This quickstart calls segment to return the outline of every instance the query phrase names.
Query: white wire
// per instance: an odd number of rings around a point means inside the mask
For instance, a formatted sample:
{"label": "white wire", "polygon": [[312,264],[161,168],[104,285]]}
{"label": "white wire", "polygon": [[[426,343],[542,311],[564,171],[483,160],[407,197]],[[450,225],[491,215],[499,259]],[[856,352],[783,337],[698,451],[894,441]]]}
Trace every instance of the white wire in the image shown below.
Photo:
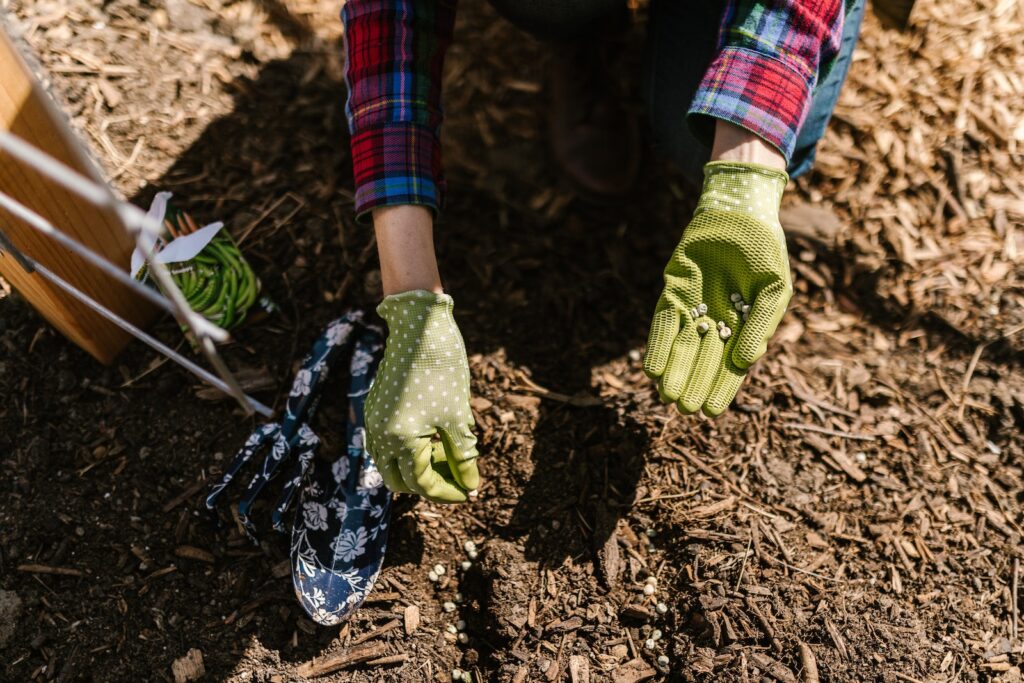
{"label": "white wire", "polygon": [[[219,378],[116,314],[39,263],[26,257],[38,273],[63,289],[80,301],[104,317],[199,377],[227,394],[231,394],[229,387]],[[265,405],[245,394],[246,404],[250,411],[255,411],[268,418],[273,416],[273,411]]]}
{"label": "white wire", "polygon": [[106,207],[113,207],[116,200],[108,190],[66,167],[62,163],[40,151],[28,143],[6,131],[0,131],[0,148],[12,156],[33,167],[94,205]]}
{"label": "white wire", "polygon": [[[130,288],[154,304],[173,314],[173,305],[150,287],[146,286],[87,247],[56,229],[48,220],[0,190],[0,206],[22,220],[30,226],[53,239],[104,272]],[[223,333],[223,331],[211,325],[218,332]]]}
{"label": "white wire", "polygon": [[[5,131],[0,131],[0,148],[96,206],[113,209],[134,237],[137,246],[150,263],[150,271],[166,295],[174,305],[169,311],[198,337],[209,336],[219,343],[229,339],[228,333],[195,313],[180,292],[163,265],[154,258],[153,245],[163,230],[160,221],[150,217],[138,207],[118,201],[107,188],[88,179],[17,137]],[[146,233],[152,240],[141,239],[141,233]]]}
{"label": "white wire", "polygon": [[[150,272],[166,298],[149,291],[142,295],[152,302],[155,295],[160,301],[155,303],[172,313],[179,324],[192,331],[203,353],[219,375],[219,379],[95,301],[52,272],[23,255],[18,255],[33,263],[36,269],[94,310],[203,379],[235,398],[248,414],[254,409],[269,417],[270,410],[246,394],[217,352],[214,343],[229,340],[229,334],[192,310],[163,263],[154,258],[155,239],[163,232],[161,222],[134,206],[118,200],[105,186],[96,183],[6,131],[0,131],[0,149],[96,206],[112,209],[134,237],[136,245],[149,262]],[[134,289],[142,283],[126,283],[124,278],[132,279],[104,258],[54,227],[49,221],[5,194],[0,193],[0,204],[38,230],[54,239],[105,272]]]}

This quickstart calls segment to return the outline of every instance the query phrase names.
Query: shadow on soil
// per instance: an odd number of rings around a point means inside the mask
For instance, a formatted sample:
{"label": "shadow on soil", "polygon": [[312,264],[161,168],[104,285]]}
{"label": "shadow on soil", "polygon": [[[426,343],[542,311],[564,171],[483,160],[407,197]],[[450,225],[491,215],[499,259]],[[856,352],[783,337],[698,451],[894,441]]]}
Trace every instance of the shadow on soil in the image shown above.
{"label": "shadow on soil", "polygon": [[[145,206],[155,189],[171,189],[196,215],[230,217],[234,231],[258,219],[244,246],[265,284],[283,308],[283,334],[266,336],[259,328],[241,331],[238,344],[226,353],[263,359],[279,387],[290,381],[293,367],[322,328],[345,307],[376,302],[375,258],[361,259],[371,231],[352,222],[351,183],[343,83],[329,75],[321,55],[297,50],[289,59],[268,64],[254,81],[231,84],[236,90],[234,112],[212,123],[162,178],[132,201]],[[510,208],[508,200],[457,178],[451,184],[455,197],[437,228],[439,255],[469,352],[488,354],[503,348],[510,364],[530,371],[534,382],[564,394],[592,393],[591,369],[620,357],[643,343],[663,264],[677,237],[670,215],[657,218],[643,193],[632,206],[595,211],[574,205],[551,221],[525,209]],[[500,495],[514,500],[510,524],[491,523],[488,533],[523,545],[525,560],[554,568],[569,558],[591,560],[633,498],[648,437],[645,428],[607,406],[583,408],[545,401],[541,405],[529,463],[507,463],[496,448],[484,466],[486,474],[509,486]],[[288,578],[274,579],[269,570],[287,556],[287,540],[270,537],[263,543],[264,562],[251,556],[217,569],[218,577],[199,599],[235,606],[245,605],[256,614],[241,627],[213,627],[205,631],[208,672],[216,678],[231,672],[252,635],[290,661],[304,661],[318,654],[336,635],[335,629],[314,629],[294,642],[293,620],[276,618],[294,607]],[[388,564],[420,563],[424,541],[407,504],[400,502],[395,514]],[[542,143],[537,140],[519,162],[521,174],[536,183],[557,182],[549,171],[528,167]],[[351,270],[355,275],[342,301],[325,301],[324,293],[336,292]],[[332,411],[326,407],[315,428],[330,436]],[[264,208],[287,196],[280,208],[258,220]],[[302,33],[303,23],[287,21],[286,31]],[[211,530],[197,529],[196,534],[209,545]],[[230,454],[238,444],[224,440],[219,446]],[[200,458],[193,466],[199,470],[210,466]]]}

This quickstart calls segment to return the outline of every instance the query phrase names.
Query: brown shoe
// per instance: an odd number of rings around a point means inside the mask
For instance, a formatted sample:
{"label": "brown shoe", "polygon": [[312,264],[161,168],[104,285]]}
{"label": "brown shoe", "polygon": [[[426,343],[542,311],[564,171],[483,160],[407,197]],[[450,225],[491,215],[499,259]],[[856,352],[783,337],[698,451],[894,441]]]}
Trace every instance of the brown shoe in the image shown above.
{"label": "brown shoe", "polygon": [[621,198],[629,193],[637,178],[640,161],[640,133],[637,118],[623,107],[612,86],[612,77],[608,68],[608,55],[611,51],[599,37],[558,45],[553,59],[550,77],[551,103],[549,123],[550,143],[554,158],[572,185],[584,198],[598,201]]}

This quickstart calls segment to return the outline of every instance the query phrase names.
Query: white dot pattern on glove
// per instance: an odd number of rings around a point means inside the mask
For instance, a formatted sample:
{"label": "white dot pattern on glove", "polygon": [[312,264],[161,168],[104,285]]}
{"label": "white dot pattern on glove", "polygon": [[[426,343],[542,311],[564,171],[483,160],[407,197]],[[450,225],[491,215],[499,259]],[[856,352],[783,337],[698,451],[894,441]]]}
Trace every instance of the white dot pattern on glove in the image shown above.
{"label": "white dot pattern on glove", "polygon": [[[367,447],[382,473],[392,471],[396,462],[405,486],[416,492],[435,497],[429,490],[418,490],[414,460],[430,446],[433,437],[443,431],[462,458],[476,458],[476,440],[471,430],[474,424],[469,404],[470,376],[464,343],[453,316],[453,302],[450,296],[421,290],[386,297],[377,309],[388,325],[389,335],[385,353],[366,403]],[[435,495],[439,499],[445,499],[444,493]]]}
{"label": "white dot pattern on glove", "polygon": [[728,172],[730,168],[729,162],[713,162],[708,164],[703,191],[696,213],[700,213],[702,209],[712,208],[717,210],[735,212],[773,226],[779,226],[778,210],[787,180],[785,174],[769,169],[761,169],[745,168],[746,174],[737,180],[734,174]]}
{"label": "white dot pattern on glove", "polygon": [[[778,219],[778,208],[789,177],[783,172],[754,164],[734,162],[713,162],[706,165],[703,192],[694,216],[665,269],[665,286],[654,313],[644,363],[646,374],[657,378],[661,399],[675,402],[684,413],[702,409],[709,415],[718,415],[731,402],[750,365],[762,356],[791,296],[792,290],[785,236]],[[694,315],[702,303],[707,305],[704,315]],[[714,324],[717,334],[708,334]]]}

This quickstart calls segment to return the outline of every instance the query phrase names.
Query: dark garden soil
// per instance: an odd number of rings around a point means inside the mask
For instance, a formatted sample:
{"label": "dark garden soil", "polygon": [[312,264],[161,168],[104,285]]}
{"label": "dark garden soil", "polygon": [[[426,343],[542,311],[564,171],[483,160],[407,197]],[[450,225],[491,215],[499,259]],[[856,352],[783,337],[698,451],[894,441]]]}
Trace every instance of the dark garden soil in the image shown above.
{"label": "dark garden soil", "polygon": [[[446,150],[451,201],[437,229],[442,267],[470,353],[485,484],[472,504],[445,508],[406,498],[397,502],[386,568],[369,602],[341,628],[318,628],[301,613],[288,578],[287,539],[270,533],[255,547],[229,521],[221,531],[197,510],[206,482],[218,473],[256,423],[138,343],[105,368],[57,335],[14,293],[0,292],[0,679],[11,681],[170,681],[173,663],[194,648],[202,653],[207,681],[450,681],[453,667],[472,672],[475,681],[885,681],[1020,681],[1023,658],[1020,590],[1024,496],[1024,124],[1024,8],[1016,2],[921,1],[907,33],[888,32],[869,16],[849,81],[812,175],[793,184],[784,202],[797,294],[775,341],[729,413],[714,421],[664,408],[639,364],[663,265],[691,211],[693,196],[652,151],[637,193],[623,206],[593,209],[573,197],[547,159],[544,121],[546,48],[500,20],[482,0],[466,0],[448,64]],[[370,230],[353,222],[337,2],[267,0],[1,0],[15,15],[75,121],[122,193],[144,207],[157,189],[171,189],[201,221],[225,220],[282,310],[280,316],[243,328],[224,354],[262,400],[280,407],[298,361],[326,323],[347,307],[380,297]],[[328,401],[316,423],[330,458],[343,444],[341,403]],[[385,661],[316,675],[364,644],[375,644]],[[622,85],[635,83],[641,51],[624,55]],[[481,548],[479,560],[462,572],[467,539]],[[156,333],[179,345],[175,325],[163,320]],[[449,569],[436,585],[426,575],[437,562]],[[420,612],[418,629],[404,628],[411,605]],[[465,619],[465,645],[446,629]],[[638,45],[645,26],[641,9],[631,40]],[[441,608],[459,592],[463,598],[452,615]]]}

